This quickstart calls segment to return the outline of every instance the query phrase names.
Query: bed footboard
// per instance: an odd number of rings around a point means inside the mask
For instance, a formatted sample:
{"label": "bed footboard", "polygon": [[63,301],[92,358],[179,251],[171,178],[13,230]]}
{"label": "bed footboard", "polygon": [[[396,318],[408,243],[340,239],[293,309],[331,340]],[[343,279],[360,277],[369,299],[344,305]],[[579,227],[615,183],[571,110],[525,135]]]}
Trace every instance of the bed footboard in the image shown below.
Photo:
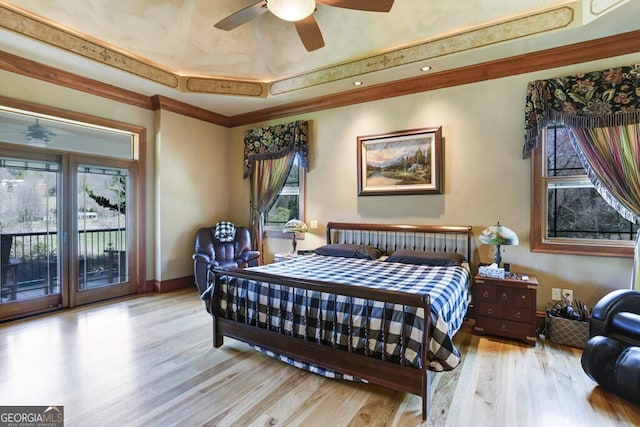
{"label": "bed footboard", "polygon": [[[431,373],[427,370],[430,321],[430,301],[428,295],[417,295],[387,290],[305,279],[299,279],[248,270],[213,268],[212,272],[214,280],[214,291],[211,300],[211,313],[213,317],[214,347],[222,346],[225,335],[279,354],[325,369],[362,379],[389,388],[421,396],[422,400],[422,416],[425,421],[429,410]],[[420,350],[420,369],[408,364],[407,347],[409,328],[407,318],[421,309],[425,315]],[[304,303],[294,316],[282,307],[272,304],[268,295],[272,292],[280,292],[281,287],[294,289]],[[389,319],[387,306],[401,305],[399,344],[399,357],[392,361],[387,349],[390,324],[392,320],[397,324],[399,319]],[[381,324],[382,351],[380,355],[371,353],[368,345],[369,335],[373,332],[370,306],[383,304]],[[309,294],[315,292],[329,295],[328,305],[346,304],[346,319],[337,320],[337,310],[333,310],[332,318],[323,318],[323,310],[311,306]],[[267,296],[258,294],[252,302],[249,292],[242,291],[241,283],[256,283],[267,288]],[[265,321],[257,320],[250,312],[258,309],[259,300],[266,303]],[[364,309],[357,314],[354,310],[357,301],[365,300]],[[363,339],[364,332],[364,351],[355,347],[353,343]],[[288,322],[298,334],[283,326]],[[359,316],[359,327],[354,325],[354,318]]]}

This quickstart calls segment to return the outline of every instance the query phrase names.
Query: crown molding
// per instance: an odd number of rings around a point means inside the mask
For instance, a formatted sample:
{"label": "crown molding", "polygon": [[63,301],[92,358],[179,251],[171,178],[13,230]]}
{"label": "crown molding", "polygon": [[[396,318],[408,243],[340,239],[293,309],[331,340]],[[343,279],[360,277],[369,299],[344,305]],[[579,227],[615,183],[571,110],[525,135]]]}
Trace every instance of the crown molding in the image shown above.
{"label": "crown molding", "polygon": [[169,111],[186,116],[187,116],[226,127],[231,127],[229,117],[213,112],[167,97],[160,95],[155,95],[151,97],[152,109]]}
{"label": "crown molding", "polygon": [[149,97],[141,94],[78,75],[64,70],[52,67],[27,59],[0,50],[0,69],[8,71],[54,84],[89,93],[142,108],[151,109],[151,101]]}
{"label": "crown molding", "polygon": [[232,127],[244,125],[322,110],[428,91],[537,71],[633,53],[640,52],[640,30],[598,39],[506,58],[416,77],[319,97],[230,117],[230,123]]}

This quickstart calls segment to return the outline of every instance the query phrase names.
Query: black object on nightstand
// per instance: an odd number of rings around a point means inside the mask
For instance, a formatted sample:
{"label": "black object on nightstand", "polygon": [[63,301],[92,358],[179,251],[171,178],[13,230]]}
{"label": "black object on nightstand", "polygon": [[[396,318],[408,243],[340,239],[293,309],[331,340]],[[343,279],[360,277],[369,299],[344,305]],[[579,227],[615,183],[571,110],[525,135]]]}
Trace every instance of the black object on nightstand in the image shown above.
{"label": "black object on nightstand", "polygon": [[473,330],[477,334],[488,334],[511,338],[520,339],[530,345],[535,345],[536,339],[536,295],[538,283],[537,277],[511,273],[503,279],[493,278],[477,275],[474,279],[474,288],[476,323]]}

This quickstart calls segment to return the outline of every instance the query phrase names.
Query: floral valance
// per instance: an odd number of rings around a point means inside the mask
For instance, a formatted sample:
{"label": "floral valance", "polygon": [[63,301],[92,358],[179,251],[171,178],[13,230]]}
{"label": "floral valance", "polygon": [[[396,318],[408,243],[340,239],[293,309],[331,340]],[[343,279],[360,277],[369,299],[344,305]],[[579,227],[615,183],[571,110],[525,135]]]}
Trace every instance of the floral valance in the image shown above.
{"label": "floral valance", "polygon": [[553,122],[560,122],[572,127],[581,128],[592,128],[612,126],[621,126],[640,122],[640,64],[569,76],[551,79],[533,81],[528,84],[525,111],[525,142],[522,156],[527,157],[537,146],[538,137],[546,125]]}
{"label": "floral valance", "polygon": [[294,150],[298,156],[301,166],[308,170],[308,121],[297,121],[268,127],[251,129],[246,131],[244,137],[244,172],[243,177],[246,178],[253,172],[255,160],[283,157]]}

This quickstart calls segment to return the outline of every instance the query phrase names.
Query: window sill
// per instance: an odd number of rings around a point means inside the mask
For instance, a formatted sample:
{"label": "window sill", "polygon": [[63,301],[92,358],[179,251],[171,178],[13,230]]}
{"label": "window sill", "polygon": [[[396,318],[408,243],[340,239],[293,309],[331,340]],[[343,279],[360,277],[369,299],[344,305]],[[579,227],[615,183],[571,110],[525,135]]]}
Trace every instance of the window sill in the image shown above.
{"label": "window sill", "polygon": [[545,241],[541,242],[531,242],[531,252],[552,253],[597,256],[603,256],[627,258],[633,258],[634,254],[634,242],[629,242],[629,245],[605,245],[598,242],[588,241],[584,243],[577,243],[565,241]]}

